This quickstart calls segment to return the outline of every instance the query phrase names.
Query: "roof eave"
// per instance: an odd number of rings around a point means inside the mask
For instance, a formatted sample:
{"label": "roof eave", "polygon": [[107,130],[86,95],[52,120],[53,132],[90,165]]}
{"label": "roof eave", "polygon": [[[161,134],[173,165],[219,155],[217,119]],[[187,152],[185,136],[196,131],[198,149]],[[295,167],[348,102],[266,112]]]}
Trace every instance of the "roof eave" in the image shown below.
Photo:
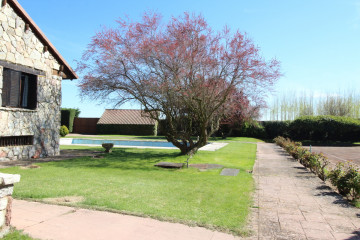
{"label": "roof eave", "polygon": [[63,65],[62,69],[60,69],[59,73],[61,73],[62,78],[65,79],[69,79],[73,80],[78,78],[77,74],[75,72],[61,55],[45,35],[27,13],[17,1],[18,0],[7,0],[7,3],[11,5],[14,10],[24,21],[30,25],[30,27],[34,33],[40,40],[44,45],[48,47],[48,51],[52,53],[52,54],[58,61],[61,65]]}

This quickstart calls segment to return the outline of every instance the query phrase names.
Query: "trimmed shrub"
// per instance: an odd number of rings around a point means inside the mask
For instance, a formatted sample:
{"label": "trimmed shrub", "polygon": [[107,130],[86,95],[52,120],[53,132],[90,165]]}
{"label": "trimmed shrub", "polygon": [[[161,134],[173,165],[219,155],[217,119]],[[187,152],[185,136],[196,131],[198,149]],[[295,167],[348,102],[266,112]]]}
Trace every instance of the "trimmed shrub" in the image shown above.
{"label": "trimmed shrub", "polygon": [[68,133],[69,135],[69,131],[68,128],[64,125],[60,127],[60,136],[63,137],[65,137]]}
{"label": "trimmed shrub", "polygon": [[97,124],[97,133],[100,134],[110,134],[131,135],[154,135],[154,133],[157,133],[157,125],[126,125],[106,124]]}
{"label": "trimmed shrub", "polygon": [[79,113],[81,112],[77,109],[66,108],[62,108],[61,111],[61,125],[66,125],[69,130],[69,132],[73,132],[73,125],[74,119],[77,113]]}
{"label": "trimmed shrub", "polygon": [[360,120],[350,118],[346,117],[332,116],[305,116],[297,119],[293,121],[289,124],[288,131],[289,135],[292,139],[299,140],[326,141],[337,141],[352,142],[360,140]]}
{"label": "trimmed shrub", "polygon": [[332,184],[338,189],[339,193],[347,197],[349,197],[353,200],[358,200],[360,197],[360,176],[359,169],[349,163],[343,164],[345,163],[337,163],[336,168],[329,172],[329,178]]}

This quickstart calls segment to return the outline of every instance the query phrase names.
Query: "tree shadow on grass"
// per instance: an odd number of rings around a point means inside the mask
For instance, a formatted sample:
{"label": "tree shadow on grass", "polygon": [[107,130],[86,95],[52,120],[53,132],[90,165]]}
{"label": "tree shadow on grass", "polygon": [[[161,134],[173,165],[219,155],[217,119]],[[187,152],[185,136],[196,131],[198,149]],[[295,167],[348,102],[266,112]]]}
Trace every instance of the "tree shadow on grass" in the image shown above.
{"label": "tree shadow on grass", "polygon": [[157,162],[183,162],[187,159],[178,152],[160,151],[140,149],[114,149],[112,153],[104,154],[100,158],[92,157],[81,157],[60,161],[46,163],[49,166],[65,168],[106,168],[128,170],[139,170],[150,171],[165,170],[154,166]]}

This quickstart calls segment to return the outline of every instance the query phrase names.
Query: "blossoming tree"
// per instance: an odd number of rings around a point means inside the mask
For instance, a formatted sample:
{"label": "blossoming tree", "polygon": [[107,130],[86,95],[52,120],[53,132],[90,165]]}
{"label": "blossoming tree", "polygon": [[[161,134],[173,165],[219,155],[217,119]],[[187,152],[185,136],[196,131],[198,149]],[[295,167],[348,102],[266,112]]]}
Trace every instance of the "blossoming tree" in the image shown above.
{"label": "blossoming tree", "polygon": [[260,56],[259,50],[249,38],[238,31],[233,33],[226,27],[221,32],[216,32],[210,28],[203,17],[187,13],[177,18],[173,17],[168,23],[163,24],[159,15],[155,13],[145,13],[141,22],[135,22],[119,19],[117,28],[104,28],[93,37],[78,66],[78,70],[82,71],[84,76],[79,85],[82,95],[97,100],[110,100],[120,104],[129,101],[135,101],[139,102],[152,119],[165,121],[166,138],[181,150],[182,154],[193,155],[198,149],[206,144],[208,139],[219,127],[220,119],[234,109],[231,98],[237,92],[241,92],[242,96],[249,101],[242,101],[247,104],[253,99],[260,99],[264,94],[280,76],[278,61],[274,59],[267,61]]}

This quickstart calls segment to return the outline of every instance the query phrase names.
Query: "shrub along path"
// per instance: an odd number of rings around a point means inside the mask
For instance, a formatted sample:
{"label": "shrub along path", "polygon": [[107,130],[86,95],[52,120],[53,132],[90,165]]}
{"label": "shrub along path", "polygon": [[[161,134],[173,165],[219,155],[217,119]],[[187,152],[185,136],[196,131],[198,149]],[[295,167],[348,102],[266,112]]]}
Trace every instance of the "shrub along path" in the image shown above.
{"label": "shrub along path", "polygon": [[349,205],[346,200],[336,193],[294,159],[290,158],[286,152],[274,144],[266,143],[258,143],[257,154],[257,159],[254,169],[254,176],[257,186],[254,205],[259,207],[254,215],[254,227],[259,234],[259,239],[353,239],[360,239],[360,210]]}

